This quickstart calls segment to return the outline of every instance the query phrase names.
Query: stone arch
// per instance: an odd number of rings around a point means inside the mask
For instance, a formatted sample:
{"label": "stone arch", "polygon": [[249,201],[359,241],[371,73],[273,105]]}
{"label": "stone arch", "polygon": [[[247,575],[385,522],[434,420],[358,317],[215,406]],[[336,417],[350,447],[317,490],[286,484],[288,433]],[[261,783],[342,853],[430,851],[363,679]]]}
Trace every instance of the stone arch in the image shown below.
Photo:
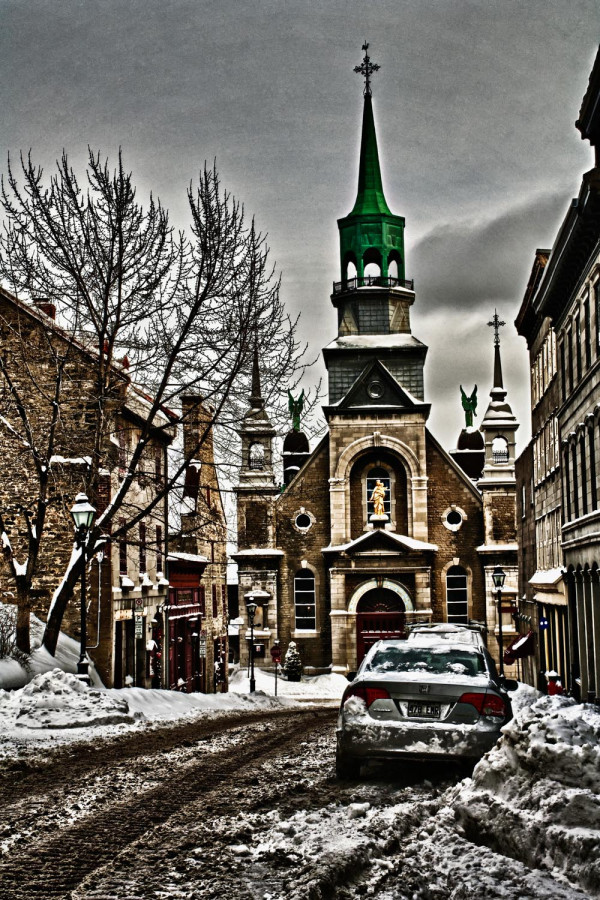
{"label": "stone arch", "polygon": [[385,577],[382,581],[374,578],[362,583],[353,593],[348,605],[348,613],[356,615],[358,604],[361,598],[368,592],[381,588],[389,590],[397,594],[402,601],[407,612],[414,610],[414,604],[410,595],[404,586]]}
{"label": "stone arch", "polygon": [[414,451],[406,444],[397,438],[376,432],[358,439],[347,446],[339,455],[334,474],[330,481],[331,517],[333,523],[338,522],[339,526],[334,532],[335,537],[340,543],[350,539],[351,532],[350,471],[360,455],[377,448],[384,449],[392,455],[396,455],[403,466],[406,474],[407,528],[408,536],[427,541],[428,537],[427,508],[427,477],[423,474],[420,462]]}

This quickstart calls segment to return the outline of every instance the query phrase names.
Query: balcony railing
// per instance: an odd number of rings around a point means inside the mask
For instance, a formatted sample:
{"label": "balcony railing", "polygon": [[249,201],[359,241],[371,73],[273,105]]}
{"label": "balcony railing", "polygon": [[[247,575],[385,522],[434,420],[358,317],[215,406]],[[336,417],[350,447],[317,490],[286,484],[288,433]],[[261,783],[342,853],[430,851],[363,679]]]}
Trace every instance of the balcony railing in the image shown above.
{"label": "balcony railing", "polygon": [[360,278],[356,277],[339,282],[335,282],[333,286],[333,293],[336,294],[352,291],[358,288],[367,287],[400,288],[414,291],[414,280],[402,280],[394,277],[372,276],[365,276]]}

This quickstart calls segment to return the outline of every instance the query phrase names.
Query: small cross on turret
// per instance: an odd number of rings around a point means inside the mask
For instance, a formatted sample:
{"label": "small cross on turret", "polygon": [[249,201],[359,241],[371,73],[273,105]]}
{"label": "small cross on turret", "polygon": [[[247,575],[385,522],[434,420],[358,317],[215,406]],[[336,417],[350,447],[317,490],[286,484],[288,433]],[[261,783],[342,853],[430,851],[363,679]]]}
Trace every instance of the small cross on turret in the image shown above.
{"label": "small cross on turret", "polygon": [[372,94],[370,82],[371,75],[380,69],[379,64],[373,64],[368,54],[368,49],[369,45],[366,41],[361,48],[365,51],[365,55],[361,65],[354,67],[354,72],[363,75],[365,79],[364,96],[371,96]]}

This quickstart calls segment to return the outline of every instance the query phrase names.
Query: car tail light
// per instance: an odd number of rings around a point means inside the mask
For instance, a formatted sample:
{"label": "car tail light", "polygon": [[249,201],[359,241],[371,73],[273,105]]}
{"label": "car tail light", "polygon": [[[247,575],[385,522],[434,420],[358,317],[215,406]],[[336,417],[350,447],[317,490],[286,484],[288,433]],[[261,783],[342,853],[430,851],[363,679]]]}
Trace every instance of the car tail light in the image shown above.
{"label": "car tail light", "polygon": [[495,694],[491,693],[481,694],[483,693],[464,693],[459,699],[458,703],[467,703],[473,705],[481,715],[503,718],[506,716],[506,707],[502,698]]}
{"label": "car tail light", "polygon": [[342,705],[349,699],[356,696],[363,700],[368,709],[374,701],[381,699],[390,699],[390,695],[388,691],[381,688],[360,685],[355,687],[351,686],[347,688],[343,696]]}

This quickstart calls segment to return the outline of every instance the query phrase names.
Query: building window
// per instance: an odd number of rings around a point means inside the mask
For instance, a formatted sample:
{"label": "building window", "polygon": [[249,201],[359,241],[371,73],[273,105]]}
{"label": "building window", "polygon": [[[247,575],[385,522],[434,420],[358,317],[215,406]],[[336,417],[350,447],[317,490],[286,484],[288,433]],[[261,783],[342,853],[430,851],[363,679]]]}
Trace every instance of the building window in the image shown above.
{"label": "building window", "polygon": [[589,437],[590,474],[591,500],[591,504],[592,510],[597,509],[597,495],[596,472],[595,445],[595,436],[593,422],[592,425],[589,429],[588,433]]}
{"label": "building window", "polygon": [[[127,547],[126,535],[122,535],[119,539],[119,572],[126,575],[128,570]],[[119,521],[119,530],[125,526],[125,519],[121,518]]]}
{"label": "building window", "polygon": [[249,449],[249,468],[253,470],[262,470],[264,467],[264,460],[265,452],[264,445],[260,443],[253,443]]}
{"label": "building window", "polygon": [[459,530],[467,516],[463,510],[453,504],[452,506],[445,510],[445,511],[442,515],[442,524],[449,530],[455,532]]}
{"label": "building window", "polygon": [[156,572],[163,572],[163,558],[162,535],[162,526],[156,526]]}
{"label": "building window", "polygon": [[581,436],[579,443],[580,447],[580,464],[581,478],[582,500],[582,514],[586,515],[588,511],[587,490],[587,468],[586,461],[585,438],[585,431]]}
{"label": "building window", "polygon": [[561,342],[560,347],[560,355],[561,377],[561,396],[563,403],[566,398],[566,372],[565,349],[564,342]]}
{"label": "building window", "polygon": [[568,368],[569,390],[572,393],[574,389],[574,377],[573,354],[573,345],[572,328],[567,333],[567,362]]}
{"label": "building window", "polygon": [[468,622],[468,601],[467,574],[464,568],[460,566],[453,566],[447,571],[446,578],[446,586],[447,622],[467,624]]}
{"label": "building window", "polygon": [[141,573],[145,573],[147,568],[146,549],[146,525],[143,523],[139,523],[139,570]]}
{"label": "building window", "polygon": [[575,318],[575,326],[574,324],[575,332],[576,354],[577,375],[577,379],[580,383],[582,376],[582,358],[581,335],[580,317],[578,313]]}
{"label": "building window", "polygon": [[571,448],[572,456],[572,478],[574,510],[575,519],[579,517],[579,497],[578,493],[579,489],[578,482],[577,459],[576,450],[576,446],[574,443]]}
{"label": "building window", "polygon": [[154,456],[155,468],[155,478],[157,485],[161,486],[162,480],[162,450],[156,447]]}
{"label": "building window", "polygon": [[571,493],[570,488],[569,465],[569,449],[568,446],[564,448],[564,495],[566,498],[565,522],[569,522],[571,519]]}
{"label": "building window", "polygon": [[591,351],[591,330],[590,307],[589,296],[587,296],[584,302],[584,323],[585,345],[585,363],[588,370],[591,365],[592,354]]}
{"label": "building window", "polygon": [[600,350],[600,278],[594,285],[594,302],[596,317],[596,344],[598,349]]}
{"label": "building window", "polygon": [[294,583],[295,624],[296,631],[316,631],[316,619],[315,578],[313,573],[307,569],[302,569],[295,574]]}
{"label": "building window", "polygon": [[212,615],[214,620],[218,615],[218,606],[217,585],[213,583],[212,588]]}
{"label": "building window", "polygon": [[391,478],[388,470],[380,466],[368,470],[366,481],[367,513],[367,521],[374,513],[374,505],[371,499],[375,487],[378,480],[381,481],[385,489],[384,506],[384,512],[391,520]]}
{"label": "building window", "polygon": [[306,510],[304,507],[300,507],[293,515],[292,520],[295,530],[303,534],[309,531],[310,529],[316,521],[315,517],[311,512]]}

